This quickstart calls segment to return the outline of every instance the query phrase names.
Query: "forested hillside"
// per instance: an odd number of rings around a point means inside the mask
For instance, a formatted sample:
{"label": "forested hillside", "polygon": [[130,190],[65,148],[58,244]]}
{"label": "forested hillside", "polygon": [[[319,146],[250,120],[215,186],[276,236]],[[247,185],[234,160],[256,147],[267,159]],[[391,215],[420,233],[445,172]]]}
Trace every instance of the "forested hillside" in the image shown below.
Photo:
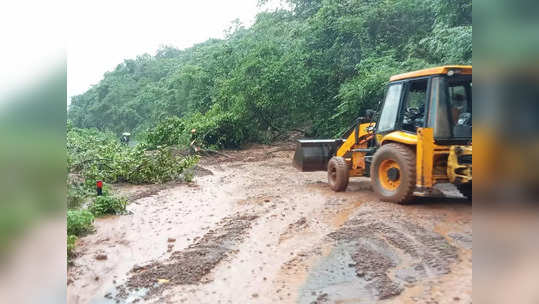
{"label": "forested hillside", "polygon": [[[470,64],[472,59],[472,0],[288,0],[291,9],[260,13],[251,27],[246,28],[236,23],[222,41],[213,39],[184,50],[167,47],[161,49],[153,56],[145,54],[119,64],[114,71],[107,72],[102,80],[82,95],[73,97],[68,116],[73,126],[84,128],[94,127],[119,133],[127,131],[146,136],[150,144],[173,143],[184,140],[191,129],[197,129],[196,135],[203,143],[220,147],[234,147],[246,142],[267,142],[291,129],[306,130],[308,136],[334,136],[344,130],[368,108],[374,108],[383,97],[385,84],[391,74],[443,64]],[[148,132],[144,130],[158,126]]]}

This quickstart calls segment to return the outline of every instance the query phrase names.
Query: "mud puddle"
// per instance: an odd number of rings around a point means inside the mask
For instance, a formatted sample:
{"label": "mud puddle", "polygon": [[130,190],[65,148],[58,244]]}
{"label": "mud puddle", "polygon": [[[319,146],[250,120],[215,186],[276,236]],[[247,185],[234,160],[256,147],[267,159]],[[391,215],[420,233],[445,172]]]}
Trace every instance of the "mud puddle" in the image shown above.
{"label": "mud puddle", "polygon": [[392,218],[384,219],[370,217],[366,214],[357,217],[346,223],[344,227],[328,235],[332,239],[339,243],[343,242],[348,244],[351,249],[350,255],[353,262],[348,265],[355,269],[356,275],[364,280],[367,288],[375,298],[381,300],[393,297],[400,294],[404,289],[421,280],[429,277],[449,273],[451,265],[457,261],[457,249],[449,243],[443,236],[426,230],[420,226],[412,223],[402,218]]}
{"label": "mud puddle", "polygon": [[349,266],[354,264],[354,260],[350,254],[353,250],[349,244],[342,243],[332,248],[328,255],[323,257],[311,270],[299,292],[298,303],[345,303],[349,302],[354,303],[371,303],[374,299],[369,290],[366,282],[358,277],[354,268]]}

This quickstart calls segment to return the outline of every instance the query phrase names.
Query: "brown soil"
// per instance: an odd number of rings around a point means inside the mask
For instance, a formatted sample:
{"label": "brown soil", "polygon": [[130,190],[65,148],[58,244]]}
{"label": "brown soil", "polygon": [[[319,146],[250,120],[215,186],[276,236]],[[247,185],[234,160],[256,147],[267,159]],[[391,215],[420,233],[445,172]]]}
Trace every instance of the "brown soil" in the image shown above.
{"label": "brown soil", "polygon": [[238,215],[227,217],[217,224],[218,228],[205,234],[203,238],[183,250],[174,252],[171,255],[166,261],[155,262],[142,266],[134,266],[131,270],[127,280],[126,284],[118,287],[120,291],[117,297],[118,300],[126,298],[130,291],[136,290],[144,288],[148,290],[144,297],[146,299],[160,295],[164,289],[171,288],[170,286],[200,283],[220,261],[234,252],[237,245],[243,238],[245,230],[249,229],[252,221],[259,217],[256,215]]}
{"label": "brown soil", "polygon": [[[374,217],[371,212],[362,212],[353,219],[349,221],[340,229],[328,235],[332,240],[349,243],[353,247],[351,257],[355,264],[349,265],[355,268],[356,274],[368,282],[366,286],[380,299],[386,299],[400,294],[403,290],[403,286],[412,284],[427,277],[449,273],[452,265],[458,259],[457,248],[451,245],[443,236],[427,230],[422,227],[407,220],[378,210]],[[393,273],[393,278],[389,276]]]}
{"label": "brown soil", "polygon": [[[96,232],[79,239],[73,264],[68,269],[68,303],[333,303],[456,303],[471,303],[472,253],[472,210],[470,202],[461,198],[452,186],[441,186],[441,191],[456,198],[420,198],[407,207],[379,201],[372,192],[368,178],[353,178],[345,192],[335,193],[327,186],[327,175],[323,172],[304,173],[296,171],[291,164],[293,143],[274,146],[253,146],[246,150],[222,152],[228,156],[218,155],[203,158],[200,164],[202,171],[193,183],[141,186],[119,185],[114,189],[129,197],[128,215],[96,219]],[[95,260],[98,254],[108,256],[103,260]]]}

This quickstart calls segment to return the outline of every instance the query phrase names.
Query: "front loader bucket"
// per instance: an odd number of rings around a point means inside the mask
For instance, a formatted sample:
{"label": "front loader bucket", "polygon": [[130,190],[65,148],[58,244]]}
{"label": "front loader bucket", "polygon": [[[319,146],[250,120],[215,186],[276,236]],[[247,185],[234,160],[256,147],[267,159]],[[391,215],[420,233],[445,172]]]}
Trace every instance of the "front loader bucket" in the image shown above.
{"label": "front loader bucket", "polygon": [[326,171],[328,162],[336,153],[337,149],[342,143],[342,139],[326,139],[322,140],[298,140],[296,149],[293,160],[294,166],[299,170],[304,172],[319,171]]}

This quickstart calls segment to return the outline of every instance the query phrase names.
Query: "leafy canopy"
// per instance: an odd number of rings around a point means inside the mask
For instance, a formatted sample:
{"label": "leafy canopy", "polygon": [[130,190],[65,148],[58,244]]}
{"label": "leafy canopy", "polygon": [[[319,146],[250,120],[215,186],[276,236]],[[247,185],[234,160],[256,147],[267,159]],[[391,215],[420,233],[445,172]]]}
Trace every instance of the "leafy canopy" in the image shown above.
{"label": "leafy canopy", "polygon": [[[255,23],[248,29],[236,21],[228,31],[225,40],[212,39],[184,50],[164,46],[153,56],[146,54],[124,61],[84,94],[73,97],[68,114],[75,127],[94,128],[119,134],[126,131],[138,134],[146,134],[150,144],[166,146],[180,144],[196,139],[206,146],[235,147],[247,142],[259,142],[270,141],[289,130],[300,128],[307,131],[307,136],[334,136],[349,126],[365,109],[375,107],[384,94],[384,87],[390,75],[415,69],[445,64],[470,64],[472,59],[472,0],[287,0],[287,8],[258,13]],[[125,179],[143,179],[124,170],[122,174],[109,177],[114,180]],[[134,150],[119,157],[144,157],[142,152]],[[191,138],[191,129],[198,129],[195,138]]]}

